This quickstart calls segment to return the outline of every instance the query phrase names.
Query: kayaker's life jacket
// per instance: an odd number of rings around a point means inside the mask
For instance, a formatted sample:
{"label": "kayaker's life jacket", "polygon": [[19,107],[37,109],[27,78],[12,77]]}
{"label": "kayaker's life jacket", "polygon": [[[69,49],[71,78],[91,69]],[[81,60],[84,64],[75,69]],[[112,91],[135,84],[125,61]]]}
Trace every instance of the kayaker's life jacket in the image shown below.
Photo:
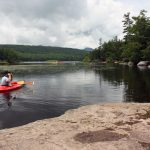
{"label": "kayaker's life jacket", "polygon": [[9,86],[10,80],[8,77],[4,76],[3,78],[2,76],[1,85],[4,86]]}

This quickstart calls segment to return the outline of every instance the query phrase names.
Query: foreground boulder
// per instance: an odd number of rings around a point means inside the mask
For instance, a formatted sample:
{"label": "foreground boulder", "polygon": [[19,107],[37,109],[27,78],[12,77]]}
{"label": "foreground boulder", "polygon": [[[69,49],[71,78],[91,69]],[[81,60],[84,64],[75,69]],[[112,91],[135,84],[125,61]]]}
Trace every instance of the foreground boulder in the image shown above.
{"label": "foreground boulder", "polygon": [[85,106],[75,110],[68,111],[63,115],[59,117],[55,118],[47,119],[39,121],[15,128],[0,130],[0,150],[150,150],[150,104],[119,103],[117,104],[105,104]]}

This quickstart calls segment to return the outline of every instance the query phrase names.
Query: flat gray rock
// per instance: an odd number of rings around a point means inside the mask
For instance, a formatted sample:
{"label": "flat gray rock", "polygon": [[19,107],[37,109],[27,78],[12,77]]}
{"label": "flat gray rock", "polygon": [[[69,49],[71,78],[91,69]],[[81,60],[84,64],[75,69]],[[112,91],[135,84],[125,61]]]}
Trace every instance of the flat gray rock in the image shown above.
{"label": "flat gray rock", "polygon": [[85,106],[74,110],[70,110],[60,117],[42,120],[38,121],[22,126],[14,128],[8,129],[0,130],[0,150],[150,150],[150,104],[128,103],[114,103],[110,104],[102,104]]}

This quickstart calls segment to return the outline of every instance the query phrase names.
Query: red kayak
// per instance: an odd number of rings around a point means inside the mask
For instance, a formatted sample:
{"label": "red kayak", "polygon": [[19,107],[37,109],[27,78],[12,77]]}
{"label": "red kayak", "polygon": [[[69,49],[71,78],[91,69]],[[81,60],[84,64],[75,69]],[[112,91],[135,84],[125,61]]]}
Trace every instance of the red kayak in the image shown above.
{"label": "red kayak", "polygon": [[0,93],[7,92],[19,89],[25,84],[20,84],[20,82],[11,82],[11,86],[4,86],[0,85]]}

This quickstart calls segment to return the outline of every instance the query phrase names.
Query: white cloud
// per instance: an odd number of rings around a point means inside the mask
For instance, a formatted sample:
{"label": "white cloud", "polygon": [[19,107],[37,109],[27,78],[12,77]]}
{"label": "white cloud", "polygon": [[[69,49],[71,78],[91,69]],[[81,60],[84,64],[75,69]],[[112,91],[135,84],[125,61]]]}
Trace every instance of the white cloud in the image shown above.
{"label": "white cloud", "polygon": [[131,15],[137,14],[142,9],[149,10],[150,6],[150,2],[148,0],[144,0],[141,2],[125,0],[75,0],[28,0],[24,1],[16,0],[0,0],[0,16],[1,20],[0,29],[0,43],[11,44],[20,44],[43,45],[74,47],[81,48],[88,47],[92,47],[94,48],[98,46],[98,39],[102,37],[103,41],[108,40],[117,35],[122,38],[122,25],[123,15],[128,12],[131,12]]}

